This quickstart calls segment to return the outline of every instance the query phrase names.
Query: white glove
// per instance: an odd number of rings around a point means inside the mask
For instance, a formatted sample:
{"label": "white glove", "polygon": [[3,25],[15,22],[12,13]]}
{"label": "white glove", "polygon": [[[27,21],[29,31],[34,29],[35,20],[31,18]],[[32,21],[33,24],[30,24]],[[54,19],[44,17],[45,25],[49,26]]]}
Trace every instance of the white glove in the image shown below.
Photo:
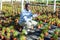
{"label": "white glove", "polygon": [[33,17],[37,17],[39,15],[35,14],[34,13]]}
{"label": "white glove", "polygon": [[31,20],[32,25],[36,26],[36,25],[39,23],[33,20]]}

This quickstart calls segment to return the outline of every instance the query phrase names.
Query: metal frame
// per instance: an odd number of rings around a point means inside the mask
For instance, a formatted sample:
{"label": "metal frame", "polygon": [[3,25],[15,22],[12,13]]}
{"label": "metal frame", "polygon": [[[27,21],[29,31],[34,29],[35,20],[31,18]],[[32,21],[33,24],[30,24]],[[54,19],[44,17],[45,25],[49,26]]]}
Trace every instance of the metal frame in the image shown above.
{"label": "metal frame", "polygon": [[54,0],[54,12],[56,12],[56,0]]}
{"label": "metal frame", "polygon": [[2,10],[2,0],[0,0],[0,10]]}
{"label": "metal frame", "polygon": [[[24,0],[21,0],[21,7],[22,9],[21,10],[25,9],[24,8]],[[56,10],[56,0],[54,0],[54,13]],[[2,10],[2,0],[0,0],[0,10]],[[30,0],[26,0],[27,3],[31,1]],[[46,5],[48,6],[48,0],[47,1]],[[11,1],[12,1],[13,0],[11,0]],[[13,5],[13,2],[12,3]]]}

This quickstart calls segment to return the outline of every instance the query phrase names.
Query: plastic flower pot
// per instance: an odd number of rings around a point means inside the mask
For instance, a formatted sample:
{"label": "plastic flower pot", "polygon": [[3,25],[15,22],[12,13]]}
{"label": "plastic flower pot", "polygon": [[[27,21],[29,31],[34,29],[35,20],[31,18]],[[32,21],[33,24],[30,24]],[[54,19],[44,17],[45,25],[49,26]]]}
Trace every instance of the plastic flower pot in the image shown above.
{"label": "plastic flower pot", "polygon": [[53,25],[54,23],[52,20],[51,24]]}
{"label": "plastic flower pot", "polygon": [[40,27],[42,26],[38,25],[38,29],[42,28]]}
{"label": "plastic flower pot", "polygon": [[59,27],[60,29],[60,23],[56,25]]}
{"label": "plastic flower pot", "polygon": [[2,40],[6,40],[5,36],[2,36]]}
{"label": "plastic flower pot", "polygon": [[44,22],[46,23],[47,21],[45,18]]}
{"label": "plastic flower pot", "polygon": [[51,29],[51,26],[48,26],[48,29]]}
{"label": "plastic flower pot", "polygon": [[54,40],[55,39],[51,37],[50,40]]}
{"label": "plastic flower pot", "polygon": [[50,33],[46,32],[44,34],[45,37],[49,35],[48,34]]}
{"label": "plastic flower pot", "polygon": [[13,38],[13,40],[17,40],[17,38]]}
{"label": "plastic flower pot", "polygon": [[59,30],[57,29],[56,28],[54,32],[57,36],[59,34]]}
{"label": "plastic flower pot", "polygon": [[15,31],[12,29],[9,31],[13,33]]}

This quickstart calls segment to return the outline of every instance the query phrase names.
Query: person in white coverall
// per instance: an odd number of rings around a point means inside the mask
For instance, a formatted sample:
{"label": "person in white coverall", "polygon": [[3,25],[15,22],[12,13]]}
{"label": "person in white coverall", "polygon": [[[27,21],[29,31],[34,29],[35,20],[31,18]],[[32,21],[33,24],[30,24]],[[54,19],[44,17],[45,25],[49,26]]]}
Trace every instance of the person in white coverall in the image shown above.
{"label": "person in white coverall", "polygon": [[31,19],[34,17],[38,17],[37,16],[36,14],[33,15],[30,9],[30,5],[31,4],[27,3],[25,5],[24,11],[23,9],[20,15],[20,17],[19,24],[24,27],[30,29],[37,25],[37,22]]}

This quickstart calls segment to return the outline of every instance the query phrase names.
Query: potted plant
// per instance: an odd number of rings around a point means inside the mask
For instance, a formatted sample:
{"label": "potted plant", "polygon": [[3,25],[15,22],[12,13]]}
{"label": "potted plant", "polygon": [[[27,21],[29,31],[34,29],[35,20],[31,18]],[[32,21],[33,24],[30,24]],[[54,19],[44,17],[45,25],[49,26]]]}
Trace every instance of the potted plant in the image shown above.
{"label": "potted plant", "polygon": [[0,23],[0,32],[2,29],[2,25]]}
{"label": "potted plant", "polygon": [[10,39],[10,33],[8,32],[6,37],[7,39],[8,40]]}
{"label": "potted plant", "polygon": [[44,32],[44,36],[47,37],[48,36],[48,32],[46,32],[48,31]]}
{"label": "potted plant", "polygon": [[39,21],[38,25],[38,29],[39,29],[43,26],[43,22],[41,21]]}
{"label": "potted plant", "polygon": [[57,26],[60,27],[60,19],[58,19],[57,22]]}
{"label": "potted plant", "polygon": [[54,32],[57,36],[59,33],[59,29],[56,28]]}
{"label": "potted plant", "polygon": [[55,29],[54,33],[53,33],[51,38],[49,39],[54,40],[58,40],[58,38],[59,30],[57,29]]}
{"label": "potted plant", "polygon": [[7,32],[10,32],[10,28],[8,27],[6,27]]}
{"label": "potted plant", "polygon": [[18,31],[14,30],[13,35],[15,38],[18,34]]}
{"label": "potted plant", "polygon": [[20,40],[26,40],[26,36],[25,35],[21,35]]}
{"label": "potted plant", "polygon": [[0,20],[0,25],[2,22],[2,20]]}
{"label": "potted plant", "polygon": [[49,33],[48,32],[50,26],[48,25],[42,26],[45,28],[42,29],[42,33],[44,33],[44,36],[47,37]]}
{"label": "potted plant", "polygon": [[49,39],[52,40],[58,40],[58,35],[54,34],[51,35],[53,36]]}
{"label": "potted plant", "polygon": [[38,16],[37,19],[40,20],[42,19],[42,16]]}
{"label": "potted plant", "polygon": [[52,15],[50,14],[48,14],[48,18],[52,18]]}
{"label": "potted plant", "polygon": [[55,18],[52,18],[51,20],[51,24],[54,25],[55,23]]}
{"label": "potted plant", "polygon": [[25,31],[26,30],[23,30],[20,35],[20,40],[27,40],[27,39],[25,35],[26,34]]}
{"label": "potted plant", "polygon": [[45,34],[41,33],[39,39],[40,40],[44,40],[44,35]]}
{"label": "potted plant", "polygon": [[17,40],[17,38],[13,38],[13,40]]}
{"label": "potted plant", "polygon": [[49,33],[48,32],[48,28],[46,26],[43,30],[44,36],[47,37]]}
{"label": "potted plant", "polygon": [[60,37],[60,30],[58,36]]}
{"label": "potted plant", "polygon": [[51,27],[49,23],[48,25],[48,29],[51,29]]}

